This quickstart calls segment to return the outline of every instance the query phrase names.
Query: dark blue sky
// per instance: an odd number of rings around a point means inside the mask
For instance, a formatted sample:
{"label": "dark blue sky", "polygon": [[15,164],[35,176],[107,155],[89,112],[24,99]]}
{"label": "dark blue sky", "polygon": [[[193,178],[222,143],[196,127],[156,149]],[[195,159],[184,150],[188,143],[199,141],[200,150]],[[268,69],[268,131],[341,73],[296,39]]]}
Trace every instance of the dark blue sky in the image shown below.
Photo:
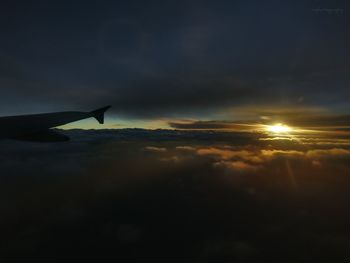
{"label": "dark blue sky", "polygon": [[219,112],[238,107],[317,107],[345,113],[349,109],[350,37],[348,26],[350,22],[348,4],[342,1],[142,1],[7,1],[4,1],[0,13],[0,84],[1,90],[0,115],[72,109],[88,109],[106,104],[112,104],[115,116],[140,120],[164,118],[200,118],[204,116],[214,116]]}

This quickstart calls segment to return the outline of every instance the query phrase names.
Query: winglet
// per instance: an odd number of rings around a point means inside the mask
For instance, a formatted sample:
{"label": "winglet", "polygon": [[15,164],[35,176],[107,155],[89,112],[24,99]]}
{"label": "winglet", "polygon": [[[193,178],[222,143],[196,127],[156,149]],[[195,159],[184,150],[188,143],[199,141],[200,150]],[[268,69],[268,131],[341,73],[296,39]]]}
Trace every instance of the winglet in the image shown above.
{"label": "winglet", "polygon": [[91,112],[92,117],[94,117],[100,124],[104,124],[104,114],[110,107],[111,109],[111,106],[107,106],[102,108],[101,108]]}

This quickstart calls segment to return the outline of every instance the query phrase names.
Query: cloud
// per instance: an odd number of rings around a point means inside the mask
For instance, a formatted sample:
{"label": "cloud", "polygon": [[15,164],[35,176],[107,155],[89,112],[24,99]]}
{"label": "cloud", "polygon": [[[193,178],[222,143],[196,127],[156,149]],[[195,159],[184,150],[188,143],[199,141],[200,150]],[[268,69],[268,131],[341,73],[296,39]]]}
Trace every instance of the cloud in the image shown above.
{"label": "cloud", "polygon": [[300,151],[292,150],[279,150],[273,149],[275,150],[261,150],[261,155],[267,158],[267,159],[271,159],[275,157],[281,156],[290,157],[296,156],[297,157],[304,156],[305,153]]}
{"label": "cloud", "polygon": [[235,150],[225,149],[215,148],[211,147],[213,148],[206,148],[198,149],[197,152],[198,155],[203,156],[209,155],[210,156],[217,156],[221,159],[226,160],[234,159],[236,158],[240,159],[254,163],[259,163],[263,162],[263,158],[262,160],[259,155],[256,151],[248,150]]}
{"label": "cloud", "polygon": [[180,161],[182,158],[178,156],[172,156],[170,157],[166,157],[160,158],[160,161],[167,162],[172,162],[176,163],[180,162]]}
{"label": "cloud", "polygon": [[247,121],[247,123],[240,122],[220,121],[194,121],[180,122],[172,121],[168,123],[170,127],[177,129],[200,130],[227,130],[244,131],[251,130],[251,128],[255,126],[251,124]]}
{"label": "cloud", "polygon": [[258,170],[272,162],[279,159],[294,159],[307,160],[313,164],[317,164],[318,159],[323,158],[326,160],[332,157],[341,157],[350,156],[350,150],[338,148],[326,149],[308,150],[304,151],[300,150],[267,149],[256,147],[249,147],[238,149],[228,146],[224,147],[201,148],[197,149],[196,154],[200,156],[206,156],[213,157],[216,161],[213,163],[217,166],[224,166],[236,170]]}
{"label": "cloud", "polygon": [[306,152],[306,156],[309,158],[325,158],[337,156],[350,156],[350,150],[346,149],[336,148],[332,148],[334,149],[321,150],[323,149],[311,150],[310,150]]}
{"label": "cloud", "polygon": [[271,150],[267,150],[256,148],[257,149],[236,150],[232,149],[212,148],[202,148],[197,150],[197,154],[201,156],[210,155],[215,156],[219,156],[221,159],[226,160],[237,158],[255,163],[261,163],[267,160],[275,158],[279,156],[284,156],[288,157],[297,156],[304,156],[305,153],[301,151],[291,150],[279,150],[275,149]]}
{"label": "cloud", "polygon": [[292,115],[288,117],[288,121],[291,125],[299,127],[311,128],[318,129],[323,129],[327,131],[338,131],[343,130],[347,131],[350,127],[350,115],[344,115],[324,113],[323,115],[311,114]]}
{"label": "cloud", "polygon": [[162,153],[166,152],[167,150],[166,148],[160,147],[148,146],[144,148],[145,151]]}
{"label": "cloud", "polygon": [[177,145],[176,150],[187,151],[194,151],[197,149],[195,147],[189,146],[178,146]]}
{"label": "cloud", "polygon": [[237,171],[256,171],[260,169],[261,167],[262,166],[253,165],[243,161],[222,161],[214,163],[214,166],[219,167],[225,167],[225,168]]}
{"label": "cloud", "polygon": [[291,142],[303,145],[312,145],[316,147],[330,147],[341,146],[345,147],[350,146],[350,139],[346,139],[336,138],[336,135],[329,135],[327,132],[327,135],[319,138],[315,137],[314,138],[310,137],[309,138],[300,136],[286,137],[273,137],[259,138],[259,141],[276,142],[281,142],[285,141],[287,142]]}
{"label": "cloud", "polygon": [[[221,132],[120,130],[82,131],[64,131],[73,138],[69,143],[53,144],[20,143],[9,141],[0,141],[1,195],[0,209],[2,216],[0,227],[4,229],[1,239],[6,245],[1,256],[19,255],[29,251],[36,255],[43,247],[50,256],[59,250],[62,257],[70,255],[85,259],[93,256],[113,256],[117,250],[120,257],[132,262],[139,262],[146,258],[160,258],[160,263],[166,258],[173,262],[214,261],[259,261],[262,255],[275,255],[276,251],[296,261],[305,255],[315,259],[348,251],[349,239],[344,236],[344,225],[338,222],[349,222],[348,202],[338,202],[347,196],[350,183],[348,162],[349,150],[345,147],[323,149],[300,146],[293,148],[278,147],[272,141],[267,146],[257,141],[249,145],[233,136],[224,138]],[[295,249],[303,252],[306,244],[312,247],[311,252],[294,256]],[[310,222],[318,222],[318,226],[310,228]],[[77,242],[82,245],[72,249]],[[155,254],[154,247],[160,248]]]}

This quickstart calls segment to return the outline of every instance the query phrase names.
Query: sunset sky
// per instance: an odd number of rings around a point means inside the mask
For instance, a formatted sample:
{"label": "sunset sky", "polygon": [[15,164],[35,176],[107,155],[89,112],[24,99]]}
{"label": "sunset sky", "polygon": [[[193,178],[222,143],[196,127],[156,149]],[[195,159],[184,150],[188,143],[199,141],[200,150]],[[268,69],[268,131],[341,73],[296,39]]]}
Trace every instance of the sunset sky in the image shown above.
{"label": "sunset sky", "polygon": [[[8,115],[68,110],[86,110],[105,105],[113,105],[107,128],[124,127],[162,128],[177,127],[176,123],[205,121],[261,123],[275,120],[303,126],[312,121],[312,126],[338,126],[347,127],[349,123],[349,52],[350,38],[348,32],[349,17],[346,13],[347,4],[343,1],[254,1],[92,1],[76,2],[62,1],[8,1],[1,10],[0,30],[2,39],[0,46],[0,83],[1,87],[0,110],[1,115]],[[81,127],[98,128],[96,124],[85,121]]]}
{"label": "sunset sky", "polygon": [[[109,105],[105,124],[100,125],[94,118],[64,125],[53,131],[40,129],[7,138],[39,140],[57,131],[70,141],[58,143],[46,143],[0,140],[0,262],[24,261],[65,262],[69,259],[79,262],[90,260],[97,262],[158,262],[220,263],[233,262],[350,262],[350,165],[350,4],[343,0],[226,0],[87,0],[83,1],[65,0],[2,0],[0,9],[0,116],[70,111],[90,111]],[[30,119],[18,125],[21,131],[32,123]],[[102,116],[95,111],[81,116],[96,116],[102,122]],[[16,126],[17,119],[2,126]]]}

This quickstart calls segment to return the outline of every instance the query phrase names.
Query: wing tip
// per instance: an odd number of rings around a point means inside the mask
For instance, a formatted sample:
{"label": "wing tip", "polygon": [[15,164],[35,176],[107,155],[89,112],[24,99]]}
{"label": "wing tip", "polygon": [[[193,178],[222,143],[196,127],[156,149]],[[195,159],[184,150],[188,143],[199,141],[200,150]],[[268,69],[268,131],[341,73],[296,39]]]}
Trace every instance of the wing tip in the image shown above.
{"label": "wing tip", "polygon": [[105,112],[111,108],[113,106],[109,105],[104,107],[91,112],[92,116],[101,124],[104,124],[104,116]]}

